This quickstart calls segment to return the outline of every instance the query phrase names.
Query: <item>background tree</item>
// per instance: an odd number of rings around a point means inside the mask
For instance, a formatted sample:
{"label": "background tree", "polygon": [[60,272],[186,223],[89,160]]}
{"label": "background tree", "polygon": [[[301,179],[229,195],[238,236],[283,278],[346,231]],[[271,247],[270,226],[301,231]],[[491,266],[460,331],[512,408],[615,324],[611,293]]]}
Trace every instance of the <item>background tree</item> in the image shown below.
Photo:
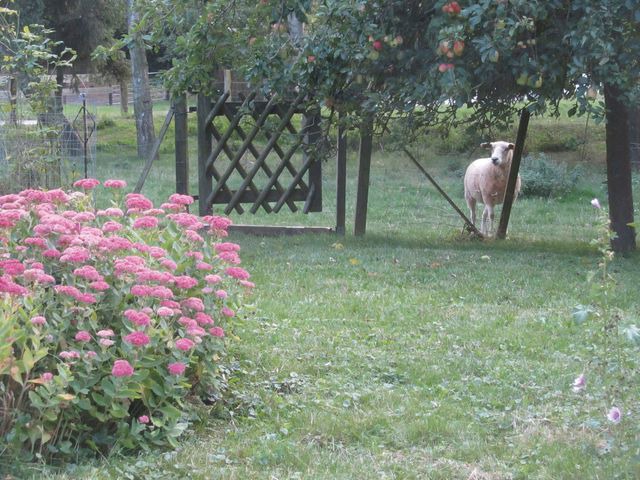
{"label": "background tree", "polygon": [[[24,22],[41,24],[48,28],[53,30],[52,36],[53,40],[62,42],[66,47],[74,49],[78,55],[75,64],[76,70],[89,71],[91,53],[98,45],[109,42],[116,34],[124,32],[126,6],[123,0],[15,0],[15,9],[19,11]],[[57,68],[56,73],[56,80],[59,86],[58,97],[61,97],[64,75],[67,68]],[[57,101],[54,108],[61,112],[61,101]]]}
{"label": "background tree", "polygon": [[124,52],[119,47],[119,43],[116,43],[109,48],[101,45],[96,48],[92,54],[95,67],[102,77],[109,80],[113,79],[118,83],[120,91],[120,101],[121,113],[125,116],[128,112],[128,84],[131,79],[131,65]]}
{"label": "background tree", "polygon": [[138,157],[147,158],[152,150],[155,139],[155,133],[153,119],[153,106],[150,93],[148,61],[146,55],[146,46],[143,37],[142,26],[139,21],[139,8],[137,0],[128,0],[128,34],[126,43],[130,54],[133,83],[133,96],[136,124]]}

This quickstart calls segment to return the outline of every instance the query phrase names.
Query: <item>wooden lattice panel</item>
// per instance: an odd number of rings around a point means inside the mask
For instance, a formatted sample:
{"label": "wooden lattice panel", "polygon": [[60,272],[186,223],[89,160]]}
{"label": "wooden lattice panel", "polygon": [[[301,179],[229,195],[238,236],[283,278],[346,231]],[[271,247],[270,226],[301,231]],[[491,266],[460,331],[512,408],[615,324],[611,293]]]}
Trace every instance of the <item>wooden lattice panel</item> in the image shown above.
{"label": "wooden lattice panel", "polygon": [[[301,128],[297,129],[292,120],[295,114],[303,113],[300,106],[303,96],[299,95],[293,102],[284,103],[274,96],[268,101],[255,101],[256,93],[251,93],[241,102],[228,101],[228,94],[223,95],[214,106],[202,111],[199,104],[199,130],[203,131],[199,140],[200,207],[203,214],[209,211],[212,204],[224,204],[226,215],[234,209],[240,213],[244,212],[243,204],[250,204],[249,211],[254,213],[261,208],[270,213],[276,213],[286,204],[293,212],[298,210],[297,202],[304,202],[303,212],[322,211],[321,164],[317,159],[312,146],[320,137],[319,115],[304,115]],[[224,122],[215,120],[221,117],[226,118]]]}

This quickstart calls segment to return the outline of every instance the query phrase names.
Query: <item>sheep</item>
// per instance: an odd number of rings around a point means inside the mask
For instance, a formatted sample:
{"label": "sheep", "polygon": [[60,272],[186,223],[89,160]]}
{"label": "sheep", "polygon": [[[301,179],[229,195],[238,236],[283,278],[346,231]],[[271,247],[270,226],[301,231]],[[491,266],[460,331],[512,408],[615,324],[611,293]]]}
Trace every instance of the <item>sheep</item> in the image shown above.
{"label": "sheep", "polygon": [[[490,158],[481,158],[474,161],[467,168],[464,178],[464,193],[466,202],[470,210],[472,223],[476,225],[476,202],[484,203],[484,207],[480,232],[484,235],[491,235],[493,230],[494,210],[495,205],[503,203],[513,155],[514,144],[503,141],[487,143],[482,143],[480,147],[492,149]],[[514,201],[520,190],[521,180],[518,174],[514,196]]]}

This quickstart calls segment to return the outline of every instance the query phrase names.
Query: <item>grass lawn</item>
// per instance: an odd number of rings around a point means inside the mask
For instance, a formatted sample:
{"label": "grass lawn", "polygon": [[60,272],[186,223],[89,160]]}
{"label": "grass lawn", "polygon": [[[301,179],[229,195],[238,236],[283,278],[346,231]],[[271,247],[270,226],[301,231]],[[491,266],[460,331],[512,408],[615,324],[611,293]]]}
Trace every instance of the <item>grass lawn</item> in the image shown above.
{"label": "grass lawn", "polygon": [[[594,301],[586,274],[597,267],[599,255],[590,242],[598,233],[596,211],[588,204],[592,197],[606,198],[600,126],[586,130],[590,140],[584,156],[579,148],[549,156],[571,161],[590,156],[579,185],[569,194],[556,199],[520,198],[514,207],[507,241],[474,241],[460,236],[462,223],[401,152],[379,151],[373,159],[367,236],[306,235],[288,238],[264,238],[236,234],[230,239],[242,245],[242,260],[258,287],[232,330],[230,348],[238,362],[227,412],[212,415],[190,433],[176,451],[145,453],[56,469],[36,466],[24,470],[25,478],[162,479],[589,479],[640,478],[638,350],[616,333],[610,335],[621,347],[606,353],[598,336],[606,319],[592,317],[580,325],[572,320],[572,308]],[[622,327],[639,322],[638,288],[640,257],[615,258],[611,272],[617,284],[608,300]],[[132,186],[141,167],[121,153],[132,138],[118,121],[99,134],[98,178],[127,178]],[[469,154],[441,154],[431,147],[419,153],[425,165],[462,207],[461,171],[469,161]],[[325,212],[304,217],[300,214],[232,216],[236,223],[262,223],[334,225],[335,207],[334,165],[326,162]],[[142,190],[157,201],[173,190],[170,143]],[[549,131],[582,139],[584,122],[541,120],[532,124],[532,140],[542,143]],[[354,153],[349,162],[347,232],[352,231],[357,164]],[[624,412],[620,424],[608,422],[606,413],[614,403]],[[587,376],[587,388],[573,393],[572,382],[581,372]]]}

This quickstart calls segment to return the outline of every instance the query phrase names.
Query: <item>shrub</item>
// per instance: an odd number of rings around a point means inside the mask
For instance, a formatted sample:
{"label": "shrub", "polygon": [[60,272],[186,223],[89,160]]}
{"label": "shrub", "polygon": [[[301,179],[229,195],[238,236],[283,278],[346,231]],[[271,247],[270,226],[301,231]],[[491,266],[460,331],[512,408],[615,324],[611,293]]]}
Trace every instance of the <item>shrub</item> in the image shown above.
{"label": "shrub", "polygon": [[99,130],[116,126],[116,121],[111,117],[105,116],[101,116],[98,121],[97,125],[97,129]]}
{"label": "shrub", "polygon": [[522,184],[521,195],[526,196],[557,197],[566,194],[575,188],[582,172],[576,167],[570,169],[564,164],[551,161],[543,153],[536,156],[530,155],[523,159],[521,170]]}
{"label": "shrub", "polygon": [[112,180],[103,183],[114,198],[112,207],[94,212],[89,191],[100,183],[86,178],[73,184],[85,190],[73,192],[30,190],[0,197],[0,379],[0,437],[5,447],[0,454],[31,458],[76,455],[92,451],[105,453],[112,447],[135,449],[174,444],[194,411],[189,399],[193,394],[217,396],[224,381],[225,330],[237,310],[243,291],[253,286],[246,271],[239,266],[238,245],[221,241],[230,220],[213,216],[199,218],[185,211],[192,197],[174,194],[159,209],[140,194],[121,195],[124,182]]}

